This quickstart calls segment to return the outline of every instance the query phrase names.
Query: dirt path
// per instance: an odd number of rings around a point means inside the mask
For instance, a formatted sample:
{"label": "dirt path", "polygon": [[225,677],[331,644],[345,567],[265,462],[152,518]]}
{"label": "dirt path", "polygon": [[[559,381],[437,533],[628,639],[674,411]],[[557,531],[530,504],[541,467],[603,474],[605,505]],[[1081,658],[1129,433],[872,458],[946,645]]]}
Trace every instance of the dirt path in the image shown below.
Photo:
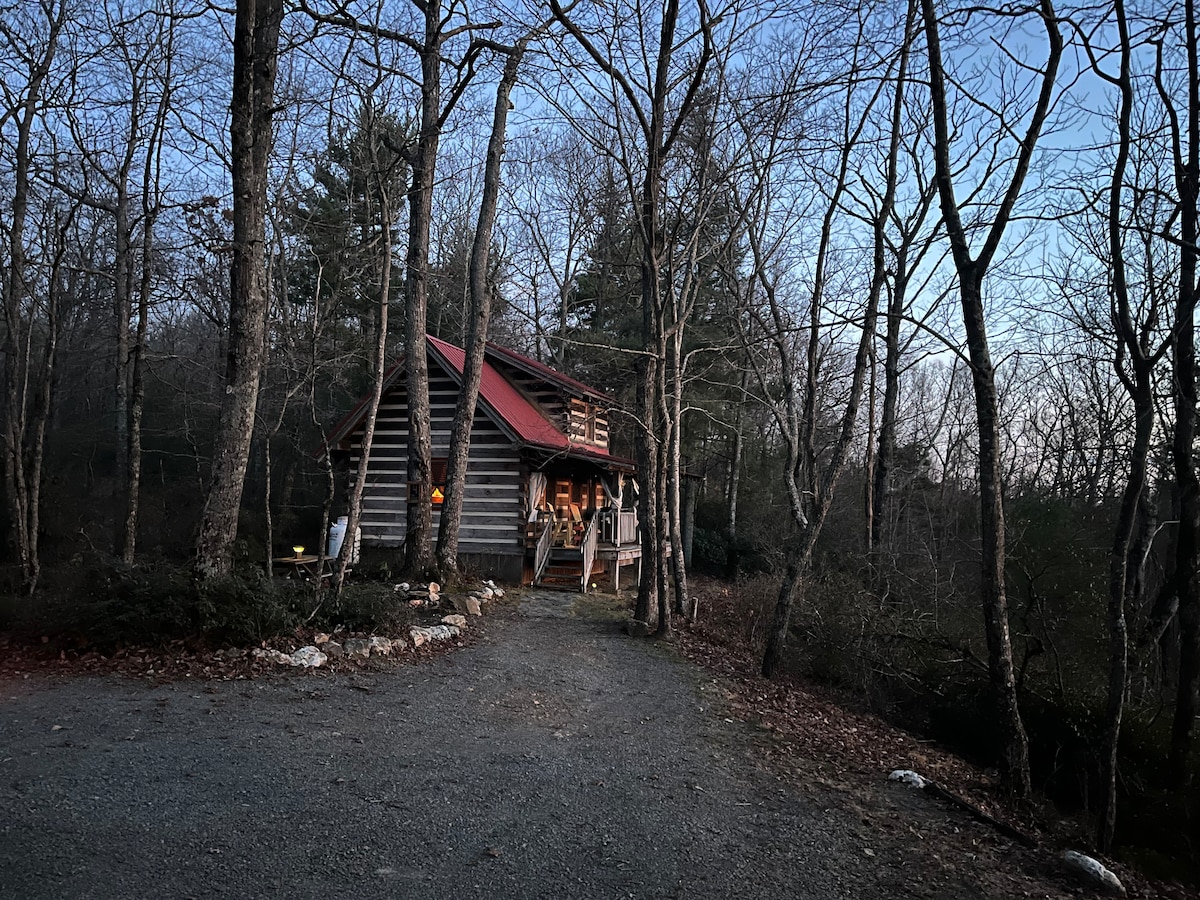
{"label": "dirt path", "polygon": [[752,762],[750,727],[724,718],[718,685],[662,648],[621,636],[612,620],[577,607],[577,595],[535,591],[473,647],[383,674],[274,677],[257,681],[154,685],[122,679],[0,680],[0,898],[139,897],[507,897],[868,898],[987,896],[960,882],[939,887],[905,866],[901,848],[878,844],[843,805],[820,791],[791,787]]}

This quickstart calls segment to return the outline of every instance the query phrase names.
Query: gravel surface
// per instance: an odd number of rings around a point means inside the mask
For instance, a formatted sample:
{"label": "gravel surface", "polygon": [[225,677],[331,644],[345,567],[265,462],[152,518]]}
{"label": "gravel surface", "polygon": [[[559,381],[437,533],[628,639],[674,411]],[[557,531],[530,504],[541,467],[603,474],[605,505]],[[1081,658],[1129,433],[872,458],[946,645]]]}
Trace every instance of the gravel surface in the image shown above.
{"label": "gravel surface", "polygon": [[880,842],[832,792],[784,778],[755,762],[753,727],[726,717],[719,684],[663,647],[622,636],[612,618],[595,614],[572,593],[531,592],[471,647],[384,672],[333,675],[288,673],[253,681],[151,683],[119,678],[0,680],[0,898],[330,897],[545,898],[863,898],[987,896],[960,882],[936,891],[903,866],[902,846]]}

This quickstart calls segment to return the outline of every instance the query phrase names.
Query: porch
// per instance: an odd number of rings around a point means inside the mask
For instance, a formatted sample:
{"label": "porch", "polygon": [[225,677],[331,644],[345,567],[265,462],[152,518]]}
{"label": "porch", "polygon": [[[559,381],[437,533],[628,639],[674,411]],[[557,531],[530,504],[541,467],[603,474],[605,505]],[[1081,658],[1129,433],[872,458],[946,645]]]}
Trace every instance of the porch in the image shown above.
{"label": "porch", "polygon": [[564,515],[552,510],[539,510],[536,521],[530,523],[529,543],[532,560],[532,585],[576,586],[585,593],[596,577],[603,576],[611,580],[613,590],[620,590],[622,568],[637,562],[640,568],[641,552],[637,511],[606,508],[587,511],[569,505]]}

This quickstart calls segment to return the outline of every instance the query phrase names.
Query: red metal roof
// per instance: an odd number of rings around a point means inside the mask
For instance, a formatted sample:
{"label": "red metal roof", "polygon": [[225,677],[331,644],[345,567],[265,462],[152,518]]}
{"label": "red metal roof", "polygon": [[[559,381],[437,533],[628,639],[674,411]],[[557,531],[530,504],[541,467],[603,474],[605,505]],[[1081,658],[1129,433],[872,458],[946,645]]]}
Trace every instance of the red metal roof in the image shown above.
{"label": "red metal roof", "polygon": [[[569,450],[573,446],[565,434],[548,420],[538,407],[528,399],[484,359],[480,390],[480,396],[498,417],[503,420],[522,442],[555,450]],[[432,336],[428,336],[427,341],[445,360],[461,378],[464,371],[466,354],[464,350]]]}
{"label": "red metal roof", "polygon": [[[606,449],[590,445],[573,443],[562,430],[550,421],[539,407],[501,374],[485,358],[481,376],[480,399],[493,417],[520,443],[549,452],[590,459],[624,468],[633,468],[632,461],[610,455]],[[554,382],[593,396],[602,397],[607,396],[520,354],[489,344],[488,349]],[[464,370],[466,353],[463,349],[427,334],[427,345],[452,373],[461,378]],[[329,444],[334,444],[350,434],[359,426],[366,410],[368,397],[359,402],[339,423],[330,435]],[[392,367],[385,377],[385,392],[397,381],[403,370],[403,359]]]}
{"label": "red metal roof", "polygon": [[488,351],[549,380],[576,392],[611,402],[615,402],[610,395],[570,377],[532,358],[525,356],[510,349],[488,342],[487,347]]}

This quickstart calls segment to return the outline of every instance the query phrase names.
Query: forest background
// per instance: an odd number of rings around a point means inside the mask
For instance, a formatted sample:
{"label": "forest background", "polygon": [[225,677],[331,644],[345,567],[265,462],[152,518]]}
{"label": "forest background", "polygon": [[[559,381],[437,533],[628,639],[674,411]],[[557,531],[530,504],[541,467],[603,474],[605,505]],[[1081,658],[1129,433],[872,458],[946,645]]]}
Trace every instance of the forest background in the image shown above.
{"label": "forest background", "polygon": [[[1194,729],[1200,676],[1200,487],[1195,464],[1200,65],[1194,0],[1082,5],[720,0],[551,4],[239,0],[234,9],[190,2],[40,0],[0,6],[0,200],[4,465],[5,623],[54,620],[83,632],[213,630],[231,604],[260,632],[272,627],[269,558],[329,522],[336,473],[314,450],[359,396],[375,396],[385,367],[428,332],[470,349],[487,337],[615,394],[623,403],[613,441],[640,464],[644,559],[636,613],[667,633],[689,597],[680,510],[695,499],[690,566],[742,584],[744,634],[762,653],[764,675],[794,669],[859,691],[880,709],[995,763],[1014,797],[1040,791],[1088,812],[1098,847],[1197,878]],[[391,569],[422,574],[453,568],[452,540],[423,527]],[[428,449],[414,445],[409,478],[428,489]]]}

